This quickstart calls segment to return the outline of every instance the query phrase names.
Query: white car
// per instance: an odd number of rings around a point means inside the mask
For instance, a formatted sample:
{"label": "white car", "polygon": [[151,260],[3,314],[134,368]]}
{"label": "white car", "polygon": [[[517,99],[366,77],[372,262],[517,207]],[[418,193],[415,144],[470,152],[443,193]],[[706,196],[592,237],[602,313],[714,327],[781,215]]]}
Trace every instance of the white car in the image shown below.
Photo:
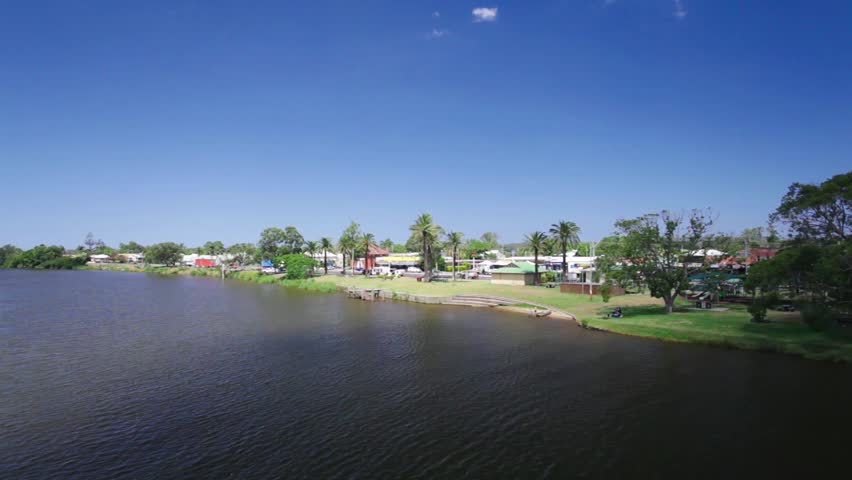
{"label": "white car", "polygon": [[410,266],[405,270],[409,273],[422,273],[422,270],[419,268],[414,266]]}
{"label": "white car", "polygon": [[265,267],[262,269],[262,273],[269,274],[274,274],[278,273],[278,270],[276,268],[272,267]]}

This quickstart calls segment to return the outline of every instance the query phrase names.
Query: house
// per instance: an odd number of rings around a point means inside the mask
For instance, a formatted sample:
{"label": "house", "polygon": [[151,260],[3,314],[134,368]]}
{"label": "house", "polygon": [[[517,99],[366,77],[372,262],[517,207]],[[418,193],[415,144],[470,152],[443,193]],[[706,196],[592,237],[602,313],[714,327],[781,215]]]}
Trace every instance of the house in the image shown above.
{"label": "house", "polygon": [[103,254],[94,254],[89,257],[91,262],[96,263],[110,263],[111,259],[109,255]]}
{"label": "house", "polygon": [[[505,285],[536,285],[535,263],[524,261],[518,261],[512,262],[509,266],[492,270],[492,274],[491,283]],[[540,281],[543,269],[539,270],[539,280]]]}
{"label": "house", "polygon": [[377,257],[387,257],[391,253],[387,250],[375,244],[370,244],[367,252],[364,258],[353,259],[352,264],[352,268],[361,270],[363,269],[370,270],[377,266]]}
{"label": "house", "polygon": [[121,261],[131,263],[137,263],[142,262],[144,258],[144,254],[140,253],[119,253],[118,256]]}
{"label": "house", "polygon": [[747,258],[744,263],[747,265],[750,265],[758,262],[764,260],[774,257],[778,253],[779,249],[771,248],[751,248],[748,252]]}

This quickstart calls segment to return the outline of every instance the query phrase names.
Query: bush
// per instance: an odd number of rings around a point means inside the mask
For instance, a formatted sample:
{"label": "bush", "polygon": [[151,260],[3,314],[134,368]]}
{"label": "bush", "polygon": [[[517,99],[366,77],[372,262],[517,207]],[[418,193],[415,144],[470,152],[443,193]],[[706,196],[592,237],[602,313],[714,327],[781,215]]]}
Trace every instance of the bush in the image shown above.
{"label": "bush", "polygon": [[772,306],[778,303],[778,294],[773,292],[772,293],[754,298],[751,304],[748,305],[747,310],[752,316],[752,322],[759,323],[764,322],[766,319],[767,309]]}
{"label": "bush", "polygon": [[600,285],[599,290],[603,303],[608,303],[611,298],[611,294],[612,284],[609,280]]}
{"label": "bush", "polygon": [[550,282],[555,282],[556,280],[556,272],[548,270],[544,272],[545,281]]}
{"label": "bush", "polygon": [[279,256],[274,259],[274,263],[277,265],[282,265],[286,270],[286,279],[304,279],[310,277],[317,262],[311,258],[303,254],[298,253],[296,254],[290,254]]}
{"label": "bush", "polygon": [[765,321],[767,310],[766,303],[762,301],[762,297],[754,299],[752,303],[748,305],[747,309],[751,316],[751,321],[756,323],[760,323]]}
{"label": "bush", "polygon": [[87,260],[87,256],[76,256],[74,257],[62,257],[47,261],[41,264],[39,268],[61,270],[59,269],[64,269],[68,270],[77,268],[85,265]]}
{"label": "bush", "polygon": [[[47,263],[57,259],[63,258],[64,248],[60,246],[50,246],[40,245],[18,254],[6,261],[7,268],[47,268],[43,266]],[[85,264],[85,256],[83,262]]]}
{"label": "bush", "polygon": [[815,331],[824,331],[832,327],[836,324],[835,316],[829,307],[824,304],[807,304],[800,308],[803,321]]}

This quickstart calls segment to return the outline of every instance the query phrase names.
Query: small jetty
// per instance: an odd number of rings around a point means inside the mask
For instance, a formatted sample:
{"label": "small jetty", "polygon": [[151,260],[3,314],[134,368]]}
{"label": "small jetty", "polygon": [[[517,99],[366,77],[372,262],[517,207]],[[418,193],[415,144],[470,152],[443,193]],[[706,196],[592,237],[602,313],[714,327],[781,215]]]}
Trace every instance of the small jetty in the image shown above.
{"label": "small jetty", "polygon": [[381,289],[372,289],[362,288],[348,287],[347,290],[347,294],[349,298],[359,299],[369,301],[374,301],[378,299],[380,295]]}
{"label": "small jetty", "polygon": [[[448,296],[440,296],[413,294],[393,291],[389,289],[371,288],[362,288],[350,286],[339,288],[350,298],[368,301],[389,300],[395,300],[419,303],[476,307],[501,307],[527,313],[531,317],[547,317],[552,315],[571,319],[577,321],[574,315],[551,306],[519,299],[480,294],[459,294]],[[527,304],[526,308],[512,307],[518,304]]]}

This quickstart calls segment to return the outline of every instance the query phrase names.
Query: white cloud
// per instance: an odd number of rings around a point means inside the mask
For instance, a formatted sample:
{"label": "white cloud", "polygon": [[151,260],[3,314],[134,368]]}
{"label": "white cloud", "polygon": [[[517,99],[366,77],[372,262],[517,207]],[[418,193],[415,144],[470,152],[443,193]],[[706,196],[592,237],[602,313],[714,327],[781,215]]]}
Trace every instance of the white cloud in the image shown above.
{"label": "white cloud", "polygon": [[429,38],[436,39],[441,38],[449,34],[449,31],[444,29],[439,29],[433,28],[429,35]]}
{"label": "white cloud", "polygon": [[479,7],[473,9],[472,12],[474,18],[473,22],[491,22],[496,21],[498,13],[498,7]]}
{"label": "white cloud", "polygon": [[432,17],[435,18],[440,18],[440,12],[436,11],[432,13]]}
{"label": "white cloud", "polygon": [[674,10],[673,14],[677,19],[681,20],[687,16],[688,12],[685,8],[683,4],[682,0],[674,0]]}

